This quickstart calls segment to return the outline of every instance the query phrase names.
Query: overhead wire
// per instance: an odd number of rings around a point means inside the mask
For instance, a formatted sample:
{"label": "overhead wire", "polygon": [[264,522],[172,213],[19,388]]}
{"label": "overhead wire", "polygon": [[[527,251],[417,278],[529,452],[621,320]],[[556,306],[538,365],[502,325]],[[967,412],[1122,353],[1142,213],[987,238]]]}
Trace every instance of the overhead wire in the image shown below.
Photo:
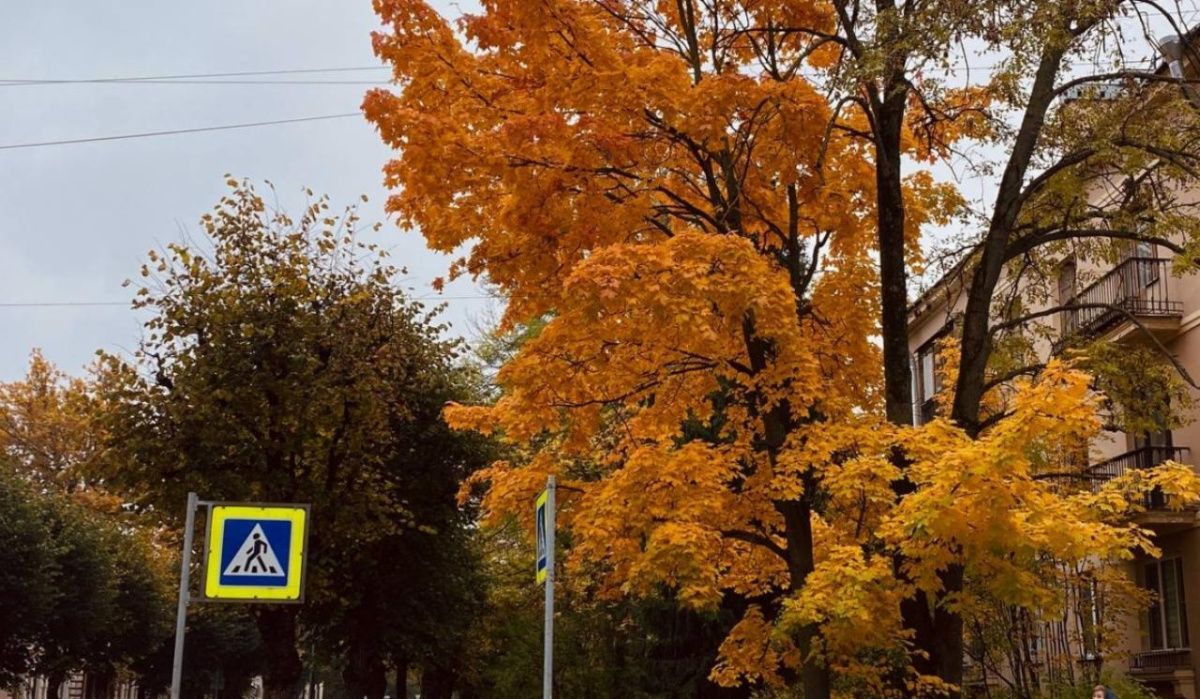
{"label": "overhead wire", "polygon": [[[385,80],[253,80],[231,79],[148,79],[117,81],[80,81],[62,82],[53,84],[66,86],[83,84],[100,85],[117,85],[121,86],[136,85],[385,85],[390,83]],[[18,87],[42,83],[6,83],[0,80],[0,87]]]}
{"label": "overhead wire", "polygon": [[41,147],[156,137],[183,134],[229,130],[316,121],[361,117],[361,112],[344,113],[252,122],[189,128],[174,129],[105,136],[43,141],[0,145],[0,151]]}
{"label": "overhead wire", "polygon": [[[62,301],[60,302],[0,302],[0,308],[62,308],[85,307],[106,307],[129,306],[130,302],[126,301]],[[501,301],[502,297],[494,295],[460,295],[452,296],[430,295],[409,297],[413,300],[425,301],[478,300],[495,299]]]}
{"label": "overhead wire", "polygon": [[280,75],[353,72],[387,70],[387,66],[362,66],[319,68],[285,69],[179,74],[166,74],[162,75],[56,79],[52,78],[0,78],[0,87],[9,86],[123,83],[133,83],[153,81],[187,81],[195,79],[227,78]]}

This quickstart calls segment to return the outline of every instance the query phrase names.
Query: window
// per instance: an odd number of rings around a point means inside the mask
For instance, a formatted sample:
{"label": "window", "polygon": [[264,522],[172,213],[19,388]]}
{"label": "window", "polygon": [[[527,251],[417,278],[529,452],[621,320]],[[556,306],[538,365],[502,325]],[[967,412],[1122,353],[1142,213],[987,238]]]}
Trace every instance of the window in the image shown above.
{"label": "window", "polygon": [[1080,596],[1080,624],[1082,635],[1083,658],[1088,661],[1100,658],[1100,635],[1102,628],[1102,617],[1099,598],[1100,594],[1099,586],[1096,580],[1088,578],[1084,580],[1079,592]]}
{"label": "window", "polygon": [[[1128,271],[1127,277],[1131,285],[1130,293],[1134,294],[1158,281],[1159,275],[1155,245],[1148,241],[1139,239],[1122,246],[1122,259]],[[1148,224],[1141,222],[1136,225],[1137,233],[1145,233],[1148,229]]]}
{"label": "window", "polygon": [[934,396],[942,389],[942,377],[937,369],[937,343],[945,334],[941,334],[928,341],[917,350],[915,361],[914,379],[916,384],[916,396],[919,420],[919,424],[925,424],[934,418],[935,405],[933,401]]}
{"label": "window", "polygon": [[936,370],[936,354],[934,346],[928,345],[918,352],[918,361],[920,394],[921,400],[927,400],[932,398],[940,387],[938,374]]}
{"label": "window", "polygon": [[1149,620],[1149,636],[1150,646],[1152,650],[1186,648],[1189,644],[1183,584],[1182,558],[1173,558],[1149,563],[1145,568],[1145,587],[1154,593],[1154,601],[1148,612]]}
{"label": "window", "polygon": [[933,399],[943,388],[943,377],[939,371],[938,355],[942,341],[953,333],[959,318],[958,314],[950,314],[944,325],[929,339],[917,349],[911,359],[913,379],[913,393],[917,424],[924,424],[934,419],[936,406]]}
{"label": "window", "polygon": [[[1059,306],[1070,305],[1074,298],[1077,278],[1077,271],[1076,264],[1073,258],[1068,258],[1061,263],[1058,270],[1057,291]],[[1077,328],[1078,311],[1069,311],[1060,315],[1061,326],[1060,331],[1064,337],[1073,334]]]}
{"label": "window", "polygon": [[1165,449],[1173,446],[1173,434],[1171,430],[1162,430],[1160,431],[1139,433],[1134,436],[1134,447],[1138,450],[1154,447],[1160,448],[1159,451],[1165,451]]}
{"label": "window", "polygon": [[1058,270],[1058,300],[1060,304],[1065,304],[1070,301],[1074,295],[1077,275],[1075,262],[1073,258],[1068,258],[1061,263]]}
{"label": "window", "polygon": [[1134,246],[1133,251],[1137,267],[1137,279],[1142,289],[1148,287],[1158,281],[1158,266],[1155,259],[1155,249],[1152,243],[1142,240],[1137,240]]}

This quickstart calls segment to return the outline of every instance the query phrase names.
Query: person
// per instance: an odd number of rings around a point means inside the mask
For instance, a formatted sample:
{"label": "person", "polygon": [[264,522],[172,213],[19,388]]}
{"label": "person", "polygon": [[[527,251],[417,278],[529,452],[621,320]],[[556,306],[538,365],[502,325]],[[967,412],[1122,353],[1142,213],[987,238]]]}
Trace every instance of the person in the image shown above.
{"label": "person", "polygon": [[1103,685],[1096,685],[1093,690],[1092,699],[1118,699],[1117,695],[1110,689]]}

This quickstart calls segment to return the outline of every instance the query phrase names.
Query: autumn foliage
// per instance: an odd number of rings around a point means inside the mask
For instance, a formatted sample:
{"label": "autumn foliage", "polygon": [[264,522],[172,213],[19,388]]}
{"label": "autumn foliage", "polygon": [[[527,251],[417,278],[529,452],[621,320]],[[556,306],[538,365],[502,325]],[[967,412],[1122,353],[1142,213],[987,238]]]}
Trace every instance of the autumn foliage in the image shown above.
{"label": "autumn foliage", "polygon": [[[504,327],[543,317],[547,322],[498,376],[504,392],[493,405],[452,407],[452,423],[504,436],[519,454],[482,473],[490,516],[526,515],[548,473],[564,484],[562,524],[573,534],[566,572],[613,596],[668,587],[696,608],[713,608],[729,595],[751,602],[728,638],[711,676],[722,684],[801,684],[808,698],[844,691],[866,697],[940,692],[944,684],[911,668],[911,636],[898,609],[903,598],[941,592],[940,572],[960,564],[976,584],[942,602],[960,611],[995,598],[1037,610],[1060,603],[1038,568],[1049,560],[1101,563],[1127,558],[1135,547],[1153,549],[1144,532],[1125,523],[1140,488],[1159,487],[1183,502],[1197,493],[1189,469],[1170,467],[1094,489],[1066,487],[1054,474],[1073,469],[1073,456],[1100,427],[1088,377],[1068,363],[1055,362],[1039,377],[990,396],[1010,414],[975,437],[942,419],[920,428],[894,426],[884,416],[876,258],[874,164],[850,128],[831,128],[833,108],[803,75],[831,57],[811,33],[781,34],[764,44],[752,29],[767,13],[783,24],[833,27],[833,11],[820,1],[734,2],[715,13],[727,32],[713,42],[681,3],[493,0],[455,26],[417,0],[375,0],[388,31],[375,35],[375,52],[393,66],[398,89],[369,92],[363,109],[398,155],[386,168],[390,210],[440,251],[459,252],[450,274],[485,277],[509,298]],[[908,256],[916,262],[921,226],[946,220],[960,202],[954,191],[920,171],[906,180]],[[914,136],[905,141],[912,156],[928,156]]]}

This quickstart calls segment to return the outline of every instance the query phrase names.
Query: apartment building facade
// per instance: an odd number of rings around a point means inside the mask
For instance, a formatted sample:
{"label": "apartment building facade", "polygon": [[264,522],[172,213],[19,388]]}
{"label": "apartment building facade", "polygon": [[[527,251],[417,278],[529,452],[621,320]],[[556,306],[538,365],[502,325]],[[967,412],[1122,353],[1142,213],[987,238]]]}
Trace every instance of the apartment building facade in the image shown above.
{"label": "apartment building facade", "polygon": [[[1154,245],[1131,243],[1115,264],[1104,267],[1066,257],[1057,264],[1057,299],[1041,302],[1076,308],[1057,314],[1055,338],[1038,342],[1038,353],[1045,357],[1064,351],[1068,337],[1077,341],[1102,340],[1124,347],[1148,346],[1159,352],[1164,349],[1191,375],[1200,378],[1200,274],[1172,275],[1172,255]],[[1138,522],[1154,532],[1163,557],[1156,559],[1141,556],[1126,567],[1129,576],[1154,594],[1156,601],[1139,619],[1129,619],[1121,653],[1109,658],[1078,657],[1076,661],[1115,664],[1165,697],[1200,698],[1200,653],[1191,651],[1192,638],[1200,642],[1200,512],[1172,510],[1162,497],[1150,494]],[[915,409],[918,422],[933,420],[938,409],[933,397],[943,389],[937,363],[939,340],[955,332],[955,320],[965,307],[963,287],[969,280],[969,267],[963,266],[947,275],[911,307],[909,317],[909,349],[913,364]],[[1133,469],[1152,468],[1168,460],[1189,464],[1200,454],[1200,420],[1190,420],[1184,427],[1152,433],[1110,433],[1090,444],[1088,473],[1098,483]],[[1038,662],[1039,648],[1033,647],[1028,655],[1030,662]]]}
{"label": "apartment building facade", "polygon": [[[1000,282],[1006,297],[1026,300],[1022,313],[1064,306],[1063,310],[1043,319],[1046,332],[1029,338],[1034,353],[1043,360],[1081,344],[1100,340],[1116,348],[1145,348],[1172,359],[1181,371],[1200,382],[1200,274],[1175,274],[1173,252],[1147,241],[1112,241],[1118,254],[1073,256],[1070,245],[1060,249],[1041,274],[1037,293],[1024,294],[1021,279]],[[1136,521],[1153,532],[1162,557],[1139,556],[1122,567],[1127,578],[1153,594],[1151,607],[1125,620],[1123,634],[1106,658],[1085,648],[1071,648],[1071,663],[1120,669],[1165,698],[1200,699],[1200,510],[1172,508],[1160,494],[1150,492]],[[966,260],[944,276],[910,306],[908,327],[916,422],[923,423],[935,418],[939,407],[934,398],[944,388],[938,368],[939,341],[956,332],[955,323],[965,309],[971,267]],[[1167,461],[1200,464],[1200,390],[1188,388],[1195,406],[1177,428],[1137,432],[1106,431],[1088,446],[1085,487],[1098,484],[1134,469],[1151,469]],[[1158,48],[1165,59],[1156,72],[1200,81],[1200,54],[1199,29],[1185,36],[1164,39]],[[1020,662],[1048,663],[1047,656],[1070,647],[1061,637],[1065,629],[1043,622]],[[1098,175],[1086,198],[1099,209],[1114,201],[1128,202],[1131,180]],[[1200,202],[1200,191],[1174,192],[1193,208]],[[1190,85],[1184,88],[1189,102],[1200,111],[1200,92]],[[1092,99],[1107,100],[1122,88],[1102,86]],[[989,682],[985,672],[968,673],[971,682]],[[1154,215],[1152,203],[1145,214]]]}

